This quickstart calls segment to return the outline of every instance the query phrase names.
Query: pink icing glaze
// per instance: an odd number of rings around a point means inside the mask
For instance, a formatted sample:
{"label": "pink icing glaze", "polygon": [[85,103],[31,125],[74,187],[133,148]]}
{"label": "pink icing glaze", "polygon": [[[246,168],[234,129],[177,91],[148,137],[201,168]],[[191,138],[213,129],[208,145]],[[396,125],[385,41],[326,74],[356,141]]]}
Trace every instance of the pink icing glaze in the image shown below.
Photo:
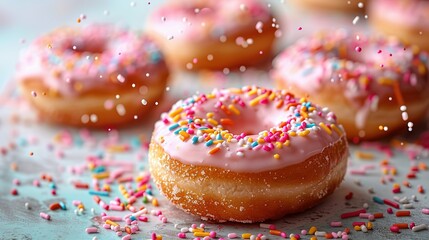
{"label": "pink icing glaze", "polygon": [[376,109],[378,99],[386,99],[395,95],[391,82],[398,82],[402,93],[416,92],[424,95],[428,90],[428,57],[427,53],[414,52],[412,47],[407,47],[395,39],[371,38],[358,34],[353,35],[343,31],[338,31],[333,33],[302,39],[281,53],[274,61],[274,67],[272,74],[276,79],[280,79],[287,84],[292,83],[306,92],[312,94],[316,94],[324,84],[341,84],[345,90],[342,94],[349,99],[349,103],[358,111],[356,125],[362,129],[366,116],[371,107]]}
{"label": "pink icing glaze", "polygon": [[171,1],[154,12],[150,18],[147,27],[152,31],[156,32],[165,38],[184,39],[191,41],[201,41],[211,38],[218,39],[222,36],[228,36],[235,35],[235,37],[244,31],[246,32],[252,29],[256,32],[259,28],[261,32],[265,28],[271,27],[271,12],[268,7],[259,1],[251,0],[197,0],[195,1]]}
{"label": "pink icing glaze", "polygon": [[388,0],[377,0],[371,2],[369,9],[369,16],[375,16],[400,25],[404,25],[411,28],[415,28],[420,30],[426,33],[429,26],[429,1],[425,0],[394,0],[396,1]]}
{"label": "pink icing glaze", "polygon": [[[41,78],[47,86],[65,95],[76,95],[94,88],[115,88],[116,84],[124,84],[130,74],[145,75],[156,75],[160,65],[164,65],[163,58],[157,46],[147,38],[126,30],[107,25],[92,25],[82,28],[61,28],[37,39],[23,52],[17,65],[16,78],[24,81],[30,78]],[[153,78],[147,77],[148,84]]]}
{"label": "pink icing glaze", "polygon": [[[238,89],[214,90],[211,94],[195,96],[178,102],[173,106],[169,113],[164,113],[161,120],[156,123],[153,135],[153,140],[160,144],[170,156],[186,164],[213,166],[237,172],[259,172],[279,169],[302,162],[314,155],[320,153],[328,146],[335,144],[344,134],[340,127],[336,124],[335,115],[326,108],[317,107],[303,99],[303,103],[284,91],[272,91],[268,89],[253,87],[245,87]],[[302,107],[308,110],[308,117],[302,121],[296,115]],[[222,124],[222,119],[227,119],[234,121],[233,125]],[[330,133],[318,125],[322,122],[329,127]],[[204,133],[205,128],[212,129],[216,132]],[[216,153],[209,153],[213,148],[220,148]],[[232,111],[230,105],[234,106],[240,113]],[[211,145],[208,139],[220,141]],[[288,108],[289,104],[298,106]],[[275,159],[275,154],[279,154],[279,158]],[[282,107],[276,108],[283,101]],[[218,121],[217,125],[211,119]],[[331,130],[331,124],[336,128]],[[263,138],[265,142],[258,142]],[[182,135],[182,131],[188,133]],[[183,135],[189,136],[183,139]],[[278,148],[279,144],[283,148]]]}

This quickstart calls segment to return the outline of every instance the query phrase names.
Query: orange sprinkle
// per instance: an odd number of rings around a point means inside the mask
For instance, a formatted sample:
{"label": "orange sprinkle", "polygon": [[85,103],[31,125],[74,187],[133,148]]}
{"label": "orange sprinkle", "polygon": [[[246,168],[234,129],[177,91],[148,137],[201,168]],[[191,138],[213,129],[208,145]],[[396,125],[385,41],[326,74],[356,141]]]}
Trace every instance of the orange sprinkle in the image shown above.
{"label": "orange sprinkle", "polygon": [[272,235],[280,236],[281,235],[281,231],[272,229],[273,230],[269,230],[269,233]]}
{"label": "orange sprinkle", "polygon": [[158,202],[157,198],[153,198],[152,203],[153,206],[158,207],[159,206],[159,202]]}
{"label": "orange sprinkle", "polygon": [[213,154],[217,153],[220,149],[219,147],[216,147],[212,149],[209,151],[209,154]]}
{"label": "orange sprinkle", "polygon": [[356,151],[355,153],[356,157],[364,160],[371,160],[375,157],[374,156],[372,153],[360,151]]}
{"label": "orange sprinkle", "polygon": [[392,225],[396,226],[401,229],[408,229],[408,223],[395,223]]}
{"label": "orange sprinkle", "polygon": [[428,168],[426,164],[427,163],[421,162],[418,164],[419,169],[422,170],[428,170]]}
{"label": "orange sprinkle", "polygon": [[284,102],[283,100],[279,100],[279,101],[276,106],[277,109],[281,108],[283,106]]}
{"label": "orange sprinkle", "polygon": [[240,111],[232,104],[231,103],[228,107],[228,109],[232,111],[234,114],[239,115],[240,115]]}
{"label": "orange sprinkle", "polygon": [[221,125],[233,125],[234,123],[234,121],[230,119],[226,118],[222,118],[221,120],[220,118]]}
{"label": "orange sprinkle", "polygon": [[381,161],[380,164],[381,165],[389,165],[389,160],[385,159]]}
{"label": "orange sprinkle", "polygon": [[224,104],[223,106],[222,104],[221,109],[221,110],[225,112],[227,115],[230,115],[231,113]]}
{"label": "orange sprinkle", "polygon": [[288,108],[299,105],[299,103],[290,103],[286,105],[285,109],[288,110],[290,109]]}
{"label": "orange sprinkle", "polygon": [[379,212],[373,214],[375,218],[383,218],[384,217],[383,213]]}

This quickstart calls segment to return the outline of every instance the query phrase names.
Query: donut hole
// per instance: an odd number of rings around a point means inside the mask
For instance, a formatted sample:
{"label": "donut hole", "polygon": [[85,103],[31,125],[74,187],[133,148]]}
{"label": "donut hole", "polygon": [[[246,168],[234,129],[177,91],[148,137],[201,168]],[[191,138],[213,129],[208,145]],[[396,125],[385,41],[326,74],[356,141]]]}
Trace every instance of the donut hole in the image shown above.
{"label": "donut hole", "polygon": [[280,123],[274,120],[278,119],[275,115],[273,116],[271,112],[269,115],[265,109],[255,108],[247,108],[242,110],[241,109],[241,114],[237,116],[233,116],[229,115],[228,117],[233,121],[233,124],[224,126],[224,129],[235,135],[239,135],[243,133],[246,135],[256,135],[261,132],[269,130]]}

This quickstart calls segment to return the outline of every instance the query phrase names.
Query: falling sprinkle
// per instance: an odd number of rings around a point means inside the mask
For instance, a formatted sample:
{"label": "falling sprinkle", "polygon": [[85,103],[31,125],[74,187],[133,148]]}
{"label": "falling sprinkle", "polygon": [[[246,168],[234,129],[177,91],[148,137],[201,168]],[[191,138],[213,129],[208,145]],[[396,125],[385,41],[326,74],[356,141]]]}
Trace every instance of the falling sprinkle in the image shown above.
{"label": "falling sprinkle", "polygon": [[359,20],[359,16],[356,16],[353,20],[352,22],[354,26]]}

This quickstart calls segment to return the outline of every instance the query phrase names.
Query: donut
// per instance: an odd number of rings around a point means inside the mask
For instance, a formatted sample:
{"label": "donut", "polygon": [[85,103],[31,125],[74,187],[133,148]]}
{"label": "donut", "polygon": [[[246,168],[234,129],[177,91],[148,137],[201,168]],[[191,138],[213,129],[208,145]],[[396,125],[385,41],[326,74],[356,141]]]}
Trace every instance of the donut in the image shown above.
{"label": "donut", "polygon": [[415,0],[411,1],[407,0],[399,0],[395,1],[383,0],[378,0],[376,1],[371,1],[368,7],[369,13],[369,19],[371,24],[376,30],[385,34],[397,36],[398,38],[411,44],[415,44],[424,50],[429,51],[429,21],[428,17],[429,11],[429,2],[422,0]]}
{"label": "donut", "polygon": [[364,140],[380,138],[402,128],[412,130],[413,122],[422,118],[429,103],[428,92],[428,57],[427,53],[417,51],[414,47],[405,45],[394,38],[370,37],[343,31],[337,31],[330,33],[323,33],[302,39],[283,51],[273,62],[272,78],[275,80],[277,87],[293,91],[304,96],[310,96],[315,102],[328,107],[337,114],[339,121],[344,127],[350,140]]}
{"label": "donut", "polygon": [[304,8],[315,10],[327,10],[347,12],[363,12],[364,9],[366,5],[367,0],[292,0],[291,2],[296,5],[301,7]]}
{"label": "donut", "polygon": [[161,119],[156,123],[149,148],[149,163],[151,174],[161,193],[167,197],[178,208],[207,220],[222,222],[227,221],[249,223],[279,218],[285,215],[302,211],[316,205],[335,190],[345,176],[348,154],[348,145],[345,133],[341,126],[337,124],[335,115],[327,108],[318,107],[305,98],[295,98],[293,94],[282,90],[273,90],[252,86],[217,90],[207,94],[196,95],[174,104],[169,112],[161,115]]}
{"label": "donut", "polygon": [[159,42],[169,64],[179,69],[198,70],[202,69],[219,70],[257,64],[272,57],[271,52],[279,25],[275,21],[270,10],[264,3],[254,0],[194,0],[190,1],[169,1],[154,12],[148,19],[147,30],[150,35]]}
{"label": "donut", "polygon": [[115,127],[143,116],[147,112],[151,110],[155,104],[163,95],[169,73],[162,54],[156,44],[146,36],[130,32],[125,29],[103,24],[94,24],[80,28],[60,28],[36,39],[21,55],[17,67],[15,77],[23,97],[36,109],[39,116],[42,120],[53,123],[81,127]]}

